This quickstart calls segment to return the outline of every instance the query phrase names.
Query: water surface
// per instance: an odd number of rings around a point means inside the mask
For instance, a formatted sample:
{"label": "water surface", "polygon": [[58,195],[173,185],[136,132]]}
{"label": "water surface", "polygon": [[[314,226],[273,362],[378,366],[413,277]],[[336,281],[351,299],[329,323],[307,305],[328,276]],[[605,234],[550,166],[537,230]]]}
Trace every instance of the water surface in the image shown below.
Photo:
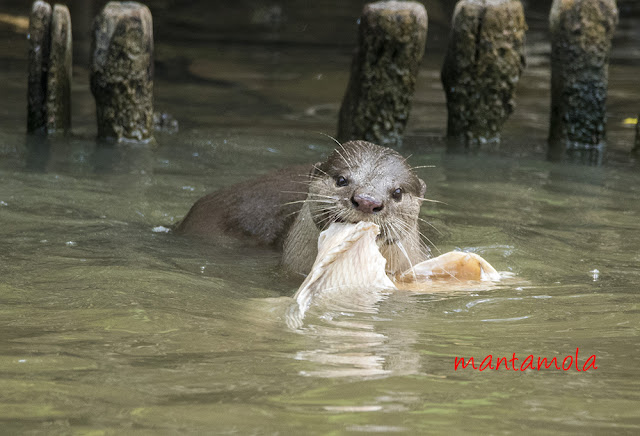
{"label": "water surface", "polygon": [[[473,283],[465,290],[416,294],[398,291],[377,305],[375,313],[328,311],[310,316],[302,330],[287,329],[283,314],[300,281],[278,270],[278,252],[243,241],[223,239],[214,245],[157,231],[178,221],[197,198],[213,190],[288,165],[322,160],[332,149],[332,141],[316,132],[332,134],[348,71],[351,50],[326,47],[208,43],[188,40],[158,44],[157,108],[172,113],[182,124],[178,134],[157,133],[158,147],[97,147],[86,69],[75,68],[73,137],[44,140],[24,137],[26,82],[22,39],[7,30],[0,39],[2,94],[7,96],[0,110],[0,419],[7,434],[243,434],[490,433],[527,432],[633,434],[640,430],[639,332],[640,242],[640,171],[628,155],[634,131],[621,122],[639,109],[637,20],[620,25],[624,32],[611,71],[609,138],[611,154],[603,167],[592,167],[545,162],[544,149],[548,117],[548,46],[534,16],[529,51],[532,59],[518,90],[518,109],[506,126],[503,150],[466,155],[447,154],[441,137],[447,120],[438,74],[441,53],[425,60],[403,152],[416,167],[428,186],[428,197],[445,202],[423,205],[424,230],[436,253],[457,249],[474,251],[514,277],[491,289]],[[594,354],[598,370],[454,370],[455,357],[516,356],[522,361],[527,355],[563,359],[579,349],[580,368]]]}

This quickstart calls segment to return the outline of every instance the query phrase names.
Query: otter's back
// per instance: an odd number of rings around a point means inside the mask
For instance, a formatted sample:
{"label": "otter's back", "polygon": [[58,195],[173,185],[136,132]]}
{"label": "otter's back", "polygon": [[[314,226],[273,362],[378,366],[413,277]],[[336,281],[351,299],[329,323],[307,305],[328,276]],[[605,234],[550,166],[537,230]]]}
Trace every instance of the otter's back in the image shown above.
{"label": "otter's back", "polygon": [[307,186],[311,166],[298,166],[280,170],[249,181],[227,187],[201,198],[195,203],[182,221],[174,229],[176,233],[211,238],[222,233],[230,233],[250,236],[265,244],[281,246],[306,196]]}

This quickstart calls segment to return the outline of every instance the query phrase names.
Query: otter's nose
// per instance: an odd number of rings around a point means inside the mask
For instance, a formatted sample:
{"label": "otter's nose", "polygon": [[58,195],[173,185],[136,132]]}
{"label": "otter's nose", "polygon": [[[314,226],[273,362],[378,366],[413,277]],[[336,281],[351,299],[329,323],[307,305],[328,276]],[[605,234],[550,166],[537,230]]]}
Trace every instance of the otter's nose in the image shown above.
{"label": "otter's nose", "polygon": [[361,212],[371,214],[371,213],[380,212],[384,207],[382,202],[369,195],[363,194],[356,194],[350,199],[354,207]]}

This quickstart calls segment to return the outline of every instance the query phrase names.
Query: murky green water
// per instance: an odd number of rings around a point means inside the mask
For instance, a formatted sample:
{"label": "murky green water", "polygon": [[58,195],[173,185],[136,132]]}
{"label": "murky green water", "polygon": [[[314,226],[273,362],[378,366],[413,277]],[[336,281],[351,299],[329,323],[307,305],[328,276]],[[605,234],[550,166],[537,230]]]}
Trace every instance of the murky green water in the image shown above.
{"label": "murky green water", "polygon": [[[447,155],[440,137],[445,127],[444,97],[438,81],[439,51],[425,61],[404,150],[413,165],[434,165],[418,170],[428,186],[428,196],[447,204],[425,204],[422,216],[434,226],[423,230],[441,252],[459,248],[474,251],[514,277],[497,288],[418,294],[397,292],[378,305],[376,314],[340,312],[312,315],[301,332],[287,329],[282,314],[299,283],[279,273],[277,252],[230,239],[213,246],[153,230],[179,221],[195,199],[212,190],[290,164],[319,161],[332,149],[332,142],[316,132],[333,133],[350,59],[349,49],[175,42],[158,44],[157,109],[172,113],[182,123],[179,134],[158,134],[158,148],[97,148],[87,71],[76,67],[74,94],[74,136],[43,142],[25,138],[25,66],[23,37],[6,30],[0,39],[0,86],[4,101],[0,108],[0,430],[5,434],[203,434],[532,433],[636,434],[640,429],[640,297],[640,171],[627,155],[634,131],[621,120],[636,115],[640,100],[637,20],[621,24],[627,30],[611,71],[609,138],[612,152],[603,168],[549,163],[543,159],[548,115],[548,49],[541,31],[530,35],[530,64],[518,93],[518,109],[506,127],[504,151],[469,155]],[[598,369],[525,371],[453,369],[455,357],[516,356],[521,362],[529,355],[563,359],[579,349],[579,368],[594,354]]]}

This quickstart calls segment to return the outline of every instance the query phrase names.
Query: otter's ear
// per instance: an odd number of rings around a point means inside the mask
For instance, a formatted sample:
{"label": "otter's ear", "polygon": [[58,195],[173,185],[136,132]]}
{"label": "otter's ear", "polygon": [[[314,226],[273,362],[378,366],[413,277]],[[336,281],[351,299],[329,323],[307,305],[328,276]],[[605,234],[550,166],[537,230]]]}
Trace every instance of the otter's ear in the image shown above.
{"label": "otter's ear", "polygon": [[320,167],[322,164],[322,162],[318,162],[314,164],[310,172],[309,176],[310,178],[319,177],[323,174],[322,169],[321,171]]}
{"label": "otter's ear", "polygon": [[420,185],[420,196],[423,198],[426,192],[426,183],[421,179],[419,179]]}

